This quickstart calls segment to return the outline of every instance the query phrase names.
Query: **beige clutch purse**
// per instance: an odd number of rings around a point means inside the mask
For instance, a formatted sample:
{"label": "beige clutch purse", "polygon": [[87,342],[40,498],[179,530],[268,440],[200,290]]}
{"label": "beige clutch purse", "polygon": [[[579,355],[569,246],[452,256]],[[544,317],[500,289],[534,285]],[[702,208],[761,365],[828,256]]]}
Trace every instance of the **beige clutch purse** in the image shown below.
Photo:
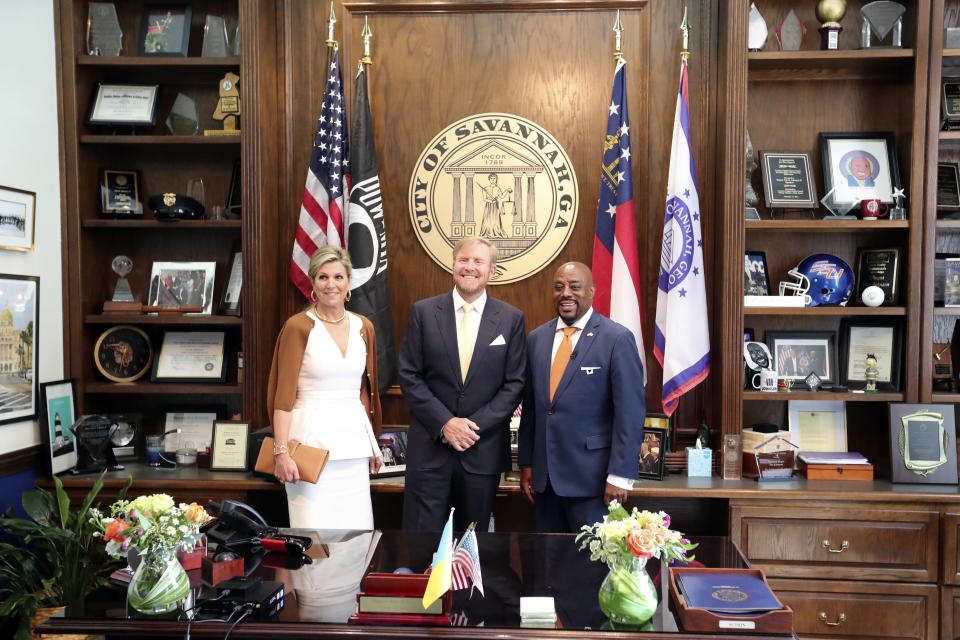
{"label": "beige clutch purse", "polygon": [[[304,445],[295,440],[289,440],[288,445],[289,455],[296,464],[301,480],[315,484],[318,480],[329,457],[329,451],[321,448]],[[265,437],[262,443],[255,466],[255,471],[273,475],[275,468],[275,461],[273,453],[274,441],[273,437]]]}

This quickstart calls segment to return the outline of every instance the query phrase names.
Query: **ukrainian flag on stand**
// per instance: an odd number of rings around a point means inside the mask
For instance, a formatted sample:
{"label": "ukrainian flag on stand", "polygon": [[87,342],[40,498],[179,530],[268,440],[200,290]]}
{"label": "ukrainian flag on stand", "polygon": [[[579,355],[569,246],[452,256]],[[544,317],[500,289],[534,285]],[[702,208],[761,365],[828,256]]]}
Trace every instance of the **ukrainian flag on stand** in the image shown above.
{"label": "ukrainian flag on stand", "polygon": [[448,520],[443,530],[440,541],[434,560],[427,585],[422,600],[423,605],[425,610],[452,587],[452,558],[453,554],[452,533],[452,520],[453,510],[451,510]]}

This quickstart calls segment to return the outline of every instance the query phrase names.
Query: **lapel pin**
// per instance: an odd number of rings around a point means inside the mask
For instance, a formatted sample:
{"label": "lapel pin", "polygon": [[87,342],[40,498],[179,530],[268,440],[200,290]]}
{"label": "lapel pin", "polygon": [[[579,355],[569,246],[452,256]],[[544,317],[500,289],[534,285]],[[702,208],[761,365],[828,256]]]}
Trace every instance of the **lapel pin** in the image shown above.
{"label": "lapel pin", "polygon": [[595,335],[591,332],[590,332],[586,334],[588,338],[589,337],[593,337]]}

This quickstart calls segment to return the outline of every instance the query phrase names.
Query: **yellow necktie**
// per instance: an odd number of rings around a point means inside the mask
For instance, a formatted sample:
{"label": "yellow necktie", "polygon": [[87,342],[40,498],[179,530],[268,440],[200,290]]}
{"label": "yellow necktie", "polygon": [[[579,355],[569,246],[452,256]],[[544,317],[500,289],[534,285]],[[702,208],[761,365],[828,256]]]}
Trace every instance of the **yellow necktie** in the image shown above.
{"label": "yellow necktie", "polygon": [[572,350],[572,342],[571,335],[579,329],[575,327],[563,327],[564,335],[556,353],[551,368],[549,388],[550,400],[552,403],[555,392],[562,378],[571,356]]}
{"label": "yellow necktie", "polygon": [[473,309],[472,304],[466,303],[462,307],[462,315],[457,338],[462,380],[465,381],[471,360],[473,348],[473,341],[468,318]]}

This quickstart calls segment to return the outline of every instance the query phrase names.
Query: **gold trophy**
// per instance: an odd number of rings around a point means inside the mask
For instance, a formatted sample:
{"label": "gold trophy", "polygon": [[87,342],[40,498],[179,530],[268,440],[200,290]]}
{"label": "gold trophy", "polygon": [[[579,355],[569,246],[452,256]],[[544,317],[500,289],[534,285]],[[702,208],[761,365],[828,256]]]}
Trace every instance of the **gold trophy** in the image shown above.
{"label": "gold trophy", "polygon": [[846,4],[845,0],[819,0],[816,9],[816,15],[821,24],[819,31],[821,35],[821,39],[820,50],[838,50],[839,35],[843,28],[840,23],[846,12]]}

